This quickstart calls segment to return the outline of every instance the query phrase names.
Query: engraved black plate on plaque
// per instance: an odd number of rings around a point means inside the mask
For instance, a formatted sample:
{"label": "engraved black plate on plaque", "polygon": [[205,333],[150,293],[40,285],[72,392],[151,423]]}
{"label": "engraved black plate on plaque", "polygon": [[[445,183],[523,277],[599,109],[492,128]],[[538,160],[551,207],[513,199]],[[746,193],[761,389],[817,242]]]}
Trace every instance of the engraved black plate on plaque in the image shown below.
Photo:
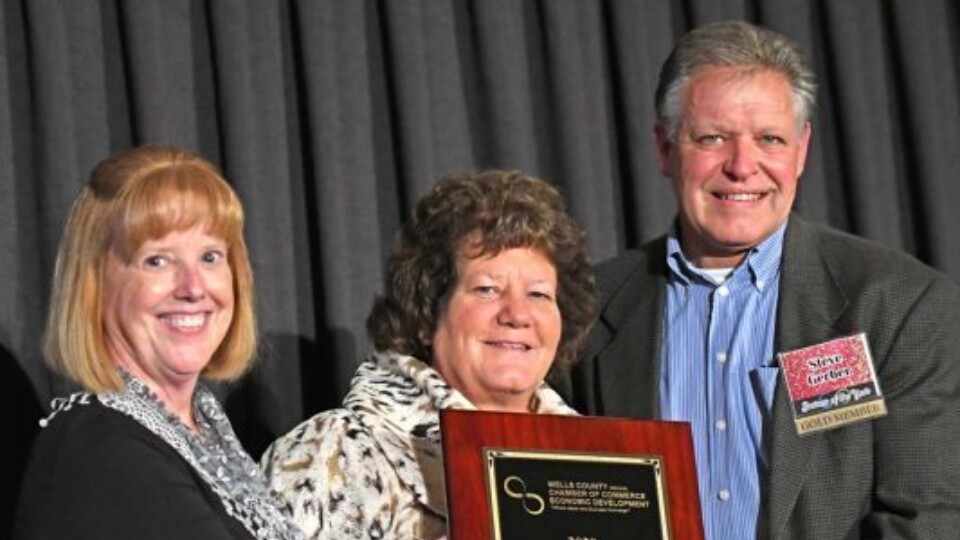
{"label": "engraved black plate on plaque", "polygon": [[448,534],[449,540],[704,540],[692,440],[689,423],[612,418],[447,409],[440,412]]}
{"label": "engraved black plate on plaque", "polygon": [[487,472],[487,490],[491,511],[493,539],[498,540],[671,540],[667,514],[663,462],[661,456],[613,455],[566,452],[524,451],[486,448],[484,454]]}

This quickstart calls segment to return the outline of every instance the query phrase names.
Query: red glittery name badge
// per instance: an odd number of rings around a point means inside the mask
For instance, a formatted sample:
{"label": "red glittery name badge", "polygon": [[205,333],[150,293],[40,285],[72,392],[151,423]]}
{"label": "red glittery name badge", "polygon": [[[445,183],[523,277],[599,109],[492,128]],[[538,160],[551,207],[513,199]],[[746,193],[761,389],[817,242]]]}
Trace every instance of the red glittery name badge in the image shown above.
{"label": "red glittery name badge", "polygon": [[839,427],[847,424],[883,416],[888,413],[877,379],[865,334],[861,333],[808,347],[778,354],[779,363],[786,382],[792,404],[797,432],[801,435]]}

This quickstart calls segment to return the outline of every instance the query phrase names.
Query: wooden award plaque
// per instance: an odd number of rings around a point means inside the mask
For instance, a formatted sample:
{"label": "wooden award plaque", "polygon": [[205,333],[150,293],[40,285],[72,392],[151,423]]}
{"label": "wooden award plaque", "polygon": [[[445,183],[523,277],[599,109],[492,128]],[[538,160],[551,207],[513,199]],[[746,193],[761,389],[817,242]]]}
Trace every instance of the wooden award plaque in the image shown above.
{"label": "wooden award plaque", "polygon": [[607,418],[452,410],[440,411],[448,518],[449,540],[703,540],[703,535],[691,433],[688,423]]}

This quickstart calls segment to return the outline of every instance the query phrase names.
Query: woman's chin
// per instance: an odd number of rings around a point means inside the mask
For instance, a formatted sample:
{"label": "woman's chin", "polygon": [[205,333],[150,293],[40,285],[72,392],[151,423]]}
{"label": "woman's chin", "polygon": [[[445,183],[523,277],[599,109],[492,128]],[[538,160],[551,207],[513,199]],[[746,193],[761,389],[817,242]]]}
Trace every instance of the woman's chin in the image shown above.
{"label": "woman's chin", "polygon": [[528,381],[518,381],[508,384],[505,383],[491,389],[490,394],[492,398],[490,402],[497,405],[488,407],[488,409],[496,409],[505,411],[524,412],[529,412],[529,405],[539,383],[539,380],[532,383]]}
{"label": "woman's chin", "polygon": [[522,396],[524,395],[531,396],[539,385],[541,379],[526,373],[510,373],[500,377],[491,385],[493,389],[505,395],[514,396]]}

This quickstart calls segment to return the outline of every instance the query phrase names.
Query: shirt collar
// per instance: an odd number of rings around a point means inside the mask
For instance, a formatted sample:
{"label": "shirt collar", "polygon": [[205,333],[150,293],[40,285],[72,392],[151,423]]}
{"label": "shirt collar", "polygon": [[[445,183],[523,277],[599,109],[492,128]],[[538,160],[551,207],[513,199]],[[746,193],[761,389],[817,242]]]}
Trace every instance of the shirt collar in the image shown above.
{"label": "shirt collar", "polygon": [[[787,220],[774,233],[749,251],[744,263],[740,264],[734,272],[739,272],[744,267],[748,268],[752,284],[759,290],[763,290],[776,279],[782,257],[783,242]],[[676,224],[671,230],[667,239],[666,259],[667,265],[670,270],[670,278],[677,280],[687,286],[694,280],[708,282],[695,267],[685,256],[679,241],[678,228]]]}

